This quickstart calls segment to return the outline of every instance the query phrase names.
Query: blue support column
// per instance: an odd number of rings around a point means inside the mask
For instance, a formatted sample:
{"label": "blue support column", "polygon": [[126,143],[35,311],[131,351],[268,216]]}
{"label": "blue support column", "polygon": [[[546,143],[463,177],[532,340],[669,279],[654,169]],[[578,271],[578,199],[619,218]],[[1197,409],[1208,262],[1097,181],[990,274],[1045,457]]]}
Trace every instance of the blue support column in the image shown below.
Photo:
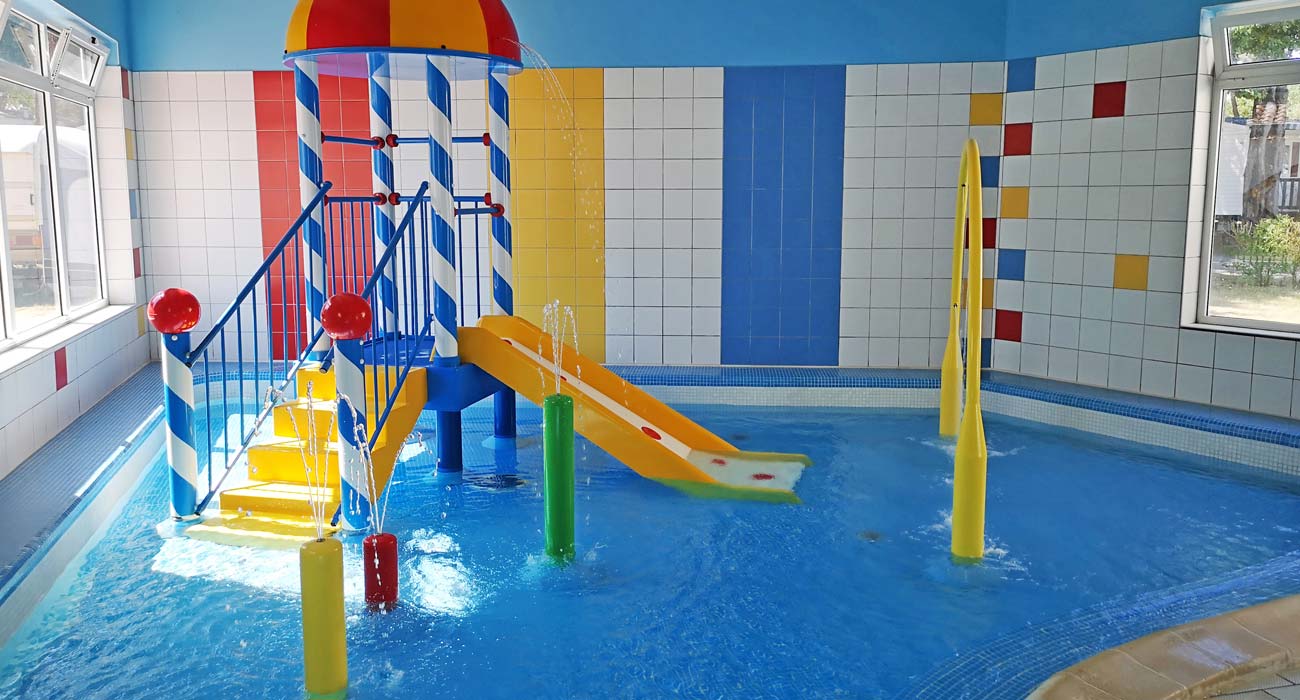
{"label": "blue support column", "polygon": [[369,470],[364,458],[363,450],[367,449],[367,430],[364,365],[361,340],[353,339],[336,340],[334,370],[336,374],[338,429],[340,440],[340,471],[341,487],[340,494],[343,526],[347,531],[358,532],[370,529],[372,508]]}
{"label": "blue support column", "polygon": [[[433,237],[436,253],[433,257],[435,288],[434,310],[435,320],[435,362],[440,366],[455,366],[459,364],[458,339],[458,282],[455,231],[455,211],[452,158],[452,125],[451,58],[444,56],[429,56],[427,65],[428,117],[431,186],[429,191],[433,212]],[[461,472],[463,468],[461,421],[460,412],[438,411],[437,416],[437,472]]]}
{"label": "blue support column", "polygon": [[[492,217],[492,297],[494,313],[509,316],[514,314],[511,208],[511,164],[509,158],[510,132],[510,114],[508,76],[505,72],[489,72],[487,83],[489,111],[489,163],[492,204],[498,211]],[[497,438],[513,438],[517,436],[516,395],[511,389],[494,395],[494,433]]]}
{"label": "blue support column", "polygon": [[197,516],[198,468],[194,434],[194,381],[192,369],[186,364],[191,348],[191,340],[189,331],[171,334],[162,334],[162,366],[165,389],[165,408],[167,427],[166,448],[170,470],[170,488],[173,517],[177,519],[188,519]]}

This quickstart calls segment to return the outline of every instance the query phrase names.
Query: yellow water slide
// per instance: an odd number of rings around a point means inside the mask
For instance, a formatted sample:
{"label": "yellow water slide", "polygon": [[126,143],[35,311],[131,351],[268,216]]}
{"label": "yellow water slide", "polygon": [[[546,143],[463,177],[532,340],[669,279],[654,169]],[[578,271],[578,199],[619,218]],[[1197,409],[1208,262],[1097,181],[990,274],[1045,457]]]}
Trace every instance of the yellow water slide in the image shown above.
{"label": "yellow water slide", "polygon": [[[793,490],[809,460],[805,455],[743,452],[567,345],[562,345],[559,392],[574,398],[576,430],[642,476],[700,496],[783,502],[799,502]],[[462,362],[472,363],[540,406],[545,396],[557,393],[553,337],[518,317],[483,317],[477,327],[460,328],[460,353]]]}

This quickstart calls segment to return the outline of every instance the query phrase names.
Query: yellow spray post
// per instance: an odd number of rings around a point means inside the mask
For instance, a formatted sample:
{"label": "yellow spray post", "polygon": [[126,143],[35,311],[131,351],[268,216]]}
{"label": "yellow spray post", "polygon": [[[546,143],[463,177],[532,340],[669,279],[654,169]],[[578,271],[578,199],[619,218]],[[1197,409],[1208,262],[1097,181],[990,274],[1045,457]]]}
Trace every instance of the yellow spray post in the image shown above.
{"label": "yellow spray post", "polygon": [[[952,294],[949,335],[942,369],[940,429],[942,435],[958,435],[954,470],[951,553],[958,559],[972,560],[983,558],[984,542],[987,454],[980,403],[980,375],[982,363],[983,264],[982,205],[982,177],[978,147],[974,140],[968,140],[962,154],[955,229]],[[967,281],[966,410],[962,413],[959,399],[961,375],[959,343],[960,321],[959,313],[963,249],[969,248]]]}
{"label": "yellow spray post", "polygon": [[336,538],[308,541],[300,548],[300,565],[305,673],[305,683],[309,698],[342,698],[346,696],[348,683],[345,616],[343,592],[343,565],[341,544]]}

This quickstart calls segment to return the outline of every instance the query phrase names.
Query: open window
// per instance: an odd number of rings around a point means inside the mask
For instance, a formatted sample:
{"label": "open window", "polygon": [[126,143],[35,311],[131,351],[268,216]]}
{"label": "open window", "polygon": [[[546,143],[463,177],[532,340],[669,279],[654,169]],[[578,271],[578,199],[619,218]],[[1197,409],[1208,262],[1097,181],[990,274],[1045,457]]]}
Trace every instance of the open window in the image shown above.
{"label": "open window", "polygon": [[1291,8],[1274,3],[1268,11],[1227,11],[1211,20],[1215,58],[1207,213],[1201,258],[1201,283],[1198,322],[1275,333],[1300,333],[1300,3]]}

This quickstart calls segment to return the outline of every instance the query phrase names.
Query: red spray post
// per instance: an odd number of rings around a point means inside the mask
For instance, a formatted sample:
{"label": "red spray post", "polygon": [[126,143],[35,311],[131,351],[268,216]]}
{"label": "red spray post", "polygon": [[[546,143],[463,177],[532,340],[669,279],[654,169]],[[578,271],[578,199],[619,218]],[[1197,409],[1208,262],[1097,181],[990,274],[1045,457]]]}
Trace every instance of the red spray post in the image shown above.
{"label": "red spray post", "polygon": [[390,611],[397,605],[399,594],[398,569],[398,540],[392,533],[381,533],[367,536],[363,543],[365,599],[369,608],[374,611]]}

